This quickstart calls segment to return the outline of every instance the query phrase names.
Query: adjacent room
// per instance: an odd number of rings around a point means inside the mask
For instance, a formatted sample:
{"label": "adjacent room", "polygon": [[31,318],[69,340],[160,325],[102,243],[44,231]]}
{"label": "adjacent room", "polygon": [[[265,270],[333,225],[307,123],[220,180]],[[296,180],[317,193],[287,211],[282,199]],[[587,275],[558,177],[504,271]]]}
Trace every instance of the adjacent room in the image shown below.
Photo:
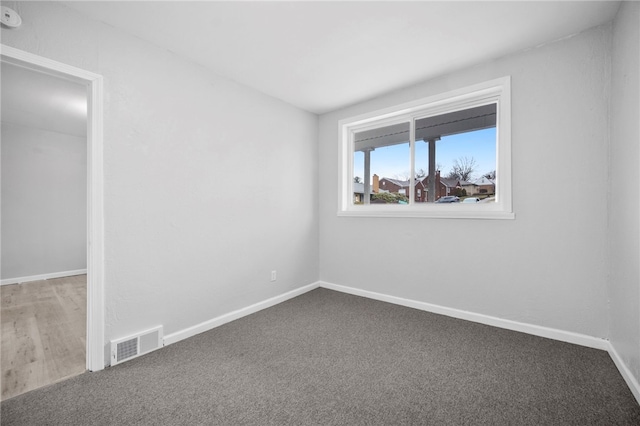
{"label": "adjacent room", "polygon": [[2,299],[2,399],[85,372],[86,367],[87,177],[87,142],[86,87],[55,76],[3,62],[1,66],[2,120],[2,142],[0,147],[2,162],[2,190],[1,194],[2,218],[1,270],[2,278],[0,292]]}
{"label": "adjacent room", "polygon": [[1,1],[2,129],[1,424],[640,424],[640,3],[631,1],[467,2],[169,2]]}

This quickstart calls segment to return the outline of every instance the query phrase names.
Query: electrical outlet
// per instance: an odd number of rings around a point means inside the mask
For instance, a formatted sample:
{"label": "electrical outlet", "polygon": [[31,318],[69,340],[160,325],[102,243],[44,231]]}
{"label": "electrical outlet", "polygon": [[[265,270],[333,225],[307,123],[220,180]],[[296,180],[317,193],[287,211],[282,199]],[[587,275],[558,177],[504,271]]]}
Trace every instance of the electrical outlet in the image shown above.
{"label": "electrical outlet", "polygon": [[274,269],[272,272],[271,270],[271,277],[270,281],[272,282],[276,281],[277,277],[277,273]]}

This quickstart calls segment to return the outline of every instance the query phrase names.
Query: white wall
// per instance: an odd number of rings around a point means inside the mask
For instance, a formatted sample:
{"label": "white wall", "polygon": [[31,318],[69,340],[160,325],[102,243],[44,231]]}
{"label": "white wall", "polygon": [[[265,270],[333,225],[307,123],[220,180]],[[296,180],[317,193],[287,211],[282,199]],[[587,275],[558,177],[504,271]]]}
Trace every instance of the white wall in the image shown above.
{"label": "white wall", "polygon": [[[497,317],[602,338],[607,338],[607,155],[608,125],[607,114],[608,48],[610,44],[610,26],[603,26],[576,36],[479,65],[339,111],[323,115],[320,119],[320,267],[322,281]],[[414,219],[337,217],[338,203],[338,120],[506,75],[512,76],[512,151],[514,220]]]}
{"label": "white wall", "polygon": [[639,224],[640,216],[638,186],[640,179],[640,149],[639,67],[640,45],[639,40],[640,4],[636,2],[623,2],[614,21],[612,63],[611,106],[610,212],[609,221],[611,267],[609,291],[610,301],[610,342],[636,381],[640,381],[640,279],[639,270],[640,258],[639,239],[640,233]]}
{"label": "white wall", "polygon": [[[11,2],[24,19],[20,31],[2,30],[2,43],[104,75],[105,79],[105,170],[107,341],[159,324],[169,334],[319,279],[330,282],[522,322],[611,339],[636,376],[639,368],[637,326],[625,324],[638,318],[637,253],[638,206],[632,197],[616,200],[617,182],[637,184],[637,129],[625,114],[612,121],[611,177],[613,184],[608,186],[608,92],[610,73],[611,26],[600,27],[569,38],[453,73],[340,111],[317,117],[220,77],[161,48],[84,17],[58,3]],[[512,75],[513,176],[515,220],[440,220],[337,217],[338,120],[506,75]],[[619,64],[637,63],[637,46],[614,49],[611,112],[631,107],[627,83],[620,83]],[[632,20],[619,14],[613,41],[634,37]],[[624,204],[608,218],[607,202]],[[278,269],[278,282],[268,284],[271,269]],[[608,296],[613,313],[609,332]],[[627,173],[612,170],[628,163]],[[381,267],[381,256],[388,258],[389,267]],[[619,280],[613,271],[620,263]]]}
{"label": "white wall", "polygon": [[[211,73],[205,69],[170,52],[108,26],[86,18],[60,4],[47,2],[10,2],[24,20],[21,29],[13,31],[2,28],[2,43],[105,76],[105,112],[104,116],[106,341],[162,324],[166,335],[318,280],[317,117]],[[278,270],[278,281],[269,283],[270,270]]]}
{"label": "white wall", "polygon": [[10,123],[3,121],[1,131],[1,207],[2,280],[6,280],[86,269],[86,205],[87,151],[86,138]]}

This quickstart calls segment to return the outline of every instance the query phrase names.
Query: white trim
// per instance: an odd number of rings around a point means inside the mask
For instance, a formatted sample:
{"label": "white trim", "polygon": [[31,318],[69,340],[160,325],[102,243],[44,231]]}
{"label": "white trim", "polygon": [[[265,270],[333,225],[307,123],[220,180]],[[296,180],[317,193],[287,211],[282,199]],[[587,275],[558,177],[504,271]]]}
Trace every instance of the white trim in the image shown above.
{"label": "white trim", "polygon": [[608,340],[572,332],[509,320],[491,316],[408,299],[325,282],[320,282],[320,287],[377,300],[456,318],[529,334],[570,343],[597,349],[608,350],[609,346]]}
{"label": "white trim", "polygon": [[412,308],[456,318],[475,322],[510,330],[516,331],[591,348],[607,351],[636,400],[640,403],[640,384],[629,369],[609,340],[572,332],[524,323],[447,307],[388,295],[326,282],[320,281],[318,286],[328,289]]}
{"label": "white trim", "polygon": [[88,177],[89,196],[87,229],[88,241],[88,294],[87,355],[87,368],[92,371],[102,370],[106,364],[105,359],[105,333],[104,329],[105,307],[104,262],[104,236],[103,151],[103,99],[104,89],[102,76],[96,76],[90,83],[88,115],[88,151],[90,167]]}
{"label": "white trim", "polygon": [[4,279],[0,281],[0,285],[4,285],[17,284],[29,282],[34,281],[51,279],[71,276],[82,275],[87,273],[87,269],[81,269],[77,270],[63,271],[60,272],[44,274],[28,276],[12,278]]}
{"label": "white trim", "polygon": [[220,326],[227,323],[254,313],[273,306],[313,290],[320,286],[319,282],[313,283],[271,298],[217,317],[188,328],[169,334],[164,337],[164,347],[193,336]]}
{"label": "white trim", "polygon": [[[339,131],[338,170],[338,216],[360,217],[454,218],[459,219],[514,219],[512,200],[511,139],[511,80],[510,75],[500,78],[395,106],[340,120],[338,124]],[[496,172],[498,177],[495,202],[464,205],[457,204],[411,203],[404,205],[391,205],[379,204],[357,205],[353,204],[353,140],[356,132],[368,130],[402,122],[412,123],[416,119],[448,112],[484,105],[497,103],[496,142]],[[411,158],[411,169],[415,167],[414,136],[412,132],[410,136]],[[410,179],[413,183],[413,172]]]}
{"label": "white trim", "polygon": [[0,43],[0,54],[2,61],[53,75],[83,84],[88,86],[88,114],[87,125],[88,161],[87,246],[87,267],[88,271],[87,294],[87,369],[93,371],[103,370],[105,363],[104,314],[104,223],[103,200],[103,76],[8,46]]}
{"label": "white trim", "polygon": [[632,393],[640,405],[640,385],[627,366],[620,357],[614,346],[609,342],[608,352],[623,378],[630,389]]}
{"label": "white trim", "polygon": [[[367,206],[357,206],[361,210],[339,211],[337,215],[343,217],[388,217],[417,218],[446,219],[515,219],[515,214],[511,212],[496,211],[487,209],[486,211],[478,211],[476,204],[470,204],[464,207],[461,203],[456,203],[456,210],[447,208],[448,204],[437,205],[437,207],[442,206],[442,211],[432,210],[427,211],[419,206],[413,207],[405,205],[376,205],[377,210],[367,210]],[[469,207],[468,211],[465,209]]]}

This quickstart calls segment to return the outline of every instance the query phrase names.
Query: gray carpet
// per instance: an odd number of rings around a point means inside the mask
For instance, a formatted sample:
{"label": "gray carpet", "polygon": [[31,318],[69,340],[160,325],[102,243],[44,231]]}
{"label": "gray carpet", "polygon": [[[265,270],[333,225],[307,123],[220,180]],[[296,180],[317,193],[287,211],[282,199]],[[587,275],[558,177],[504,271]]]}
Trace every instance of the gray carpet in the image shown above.
{"label": "gray carpet", "polygon": [[386,425],[405,424],[468,425],[640,425],[640,408],[606,352],[482,325],[322,289],[318,289],[281,304],[101,372],[87,374],[2,402],[2,425]]}

